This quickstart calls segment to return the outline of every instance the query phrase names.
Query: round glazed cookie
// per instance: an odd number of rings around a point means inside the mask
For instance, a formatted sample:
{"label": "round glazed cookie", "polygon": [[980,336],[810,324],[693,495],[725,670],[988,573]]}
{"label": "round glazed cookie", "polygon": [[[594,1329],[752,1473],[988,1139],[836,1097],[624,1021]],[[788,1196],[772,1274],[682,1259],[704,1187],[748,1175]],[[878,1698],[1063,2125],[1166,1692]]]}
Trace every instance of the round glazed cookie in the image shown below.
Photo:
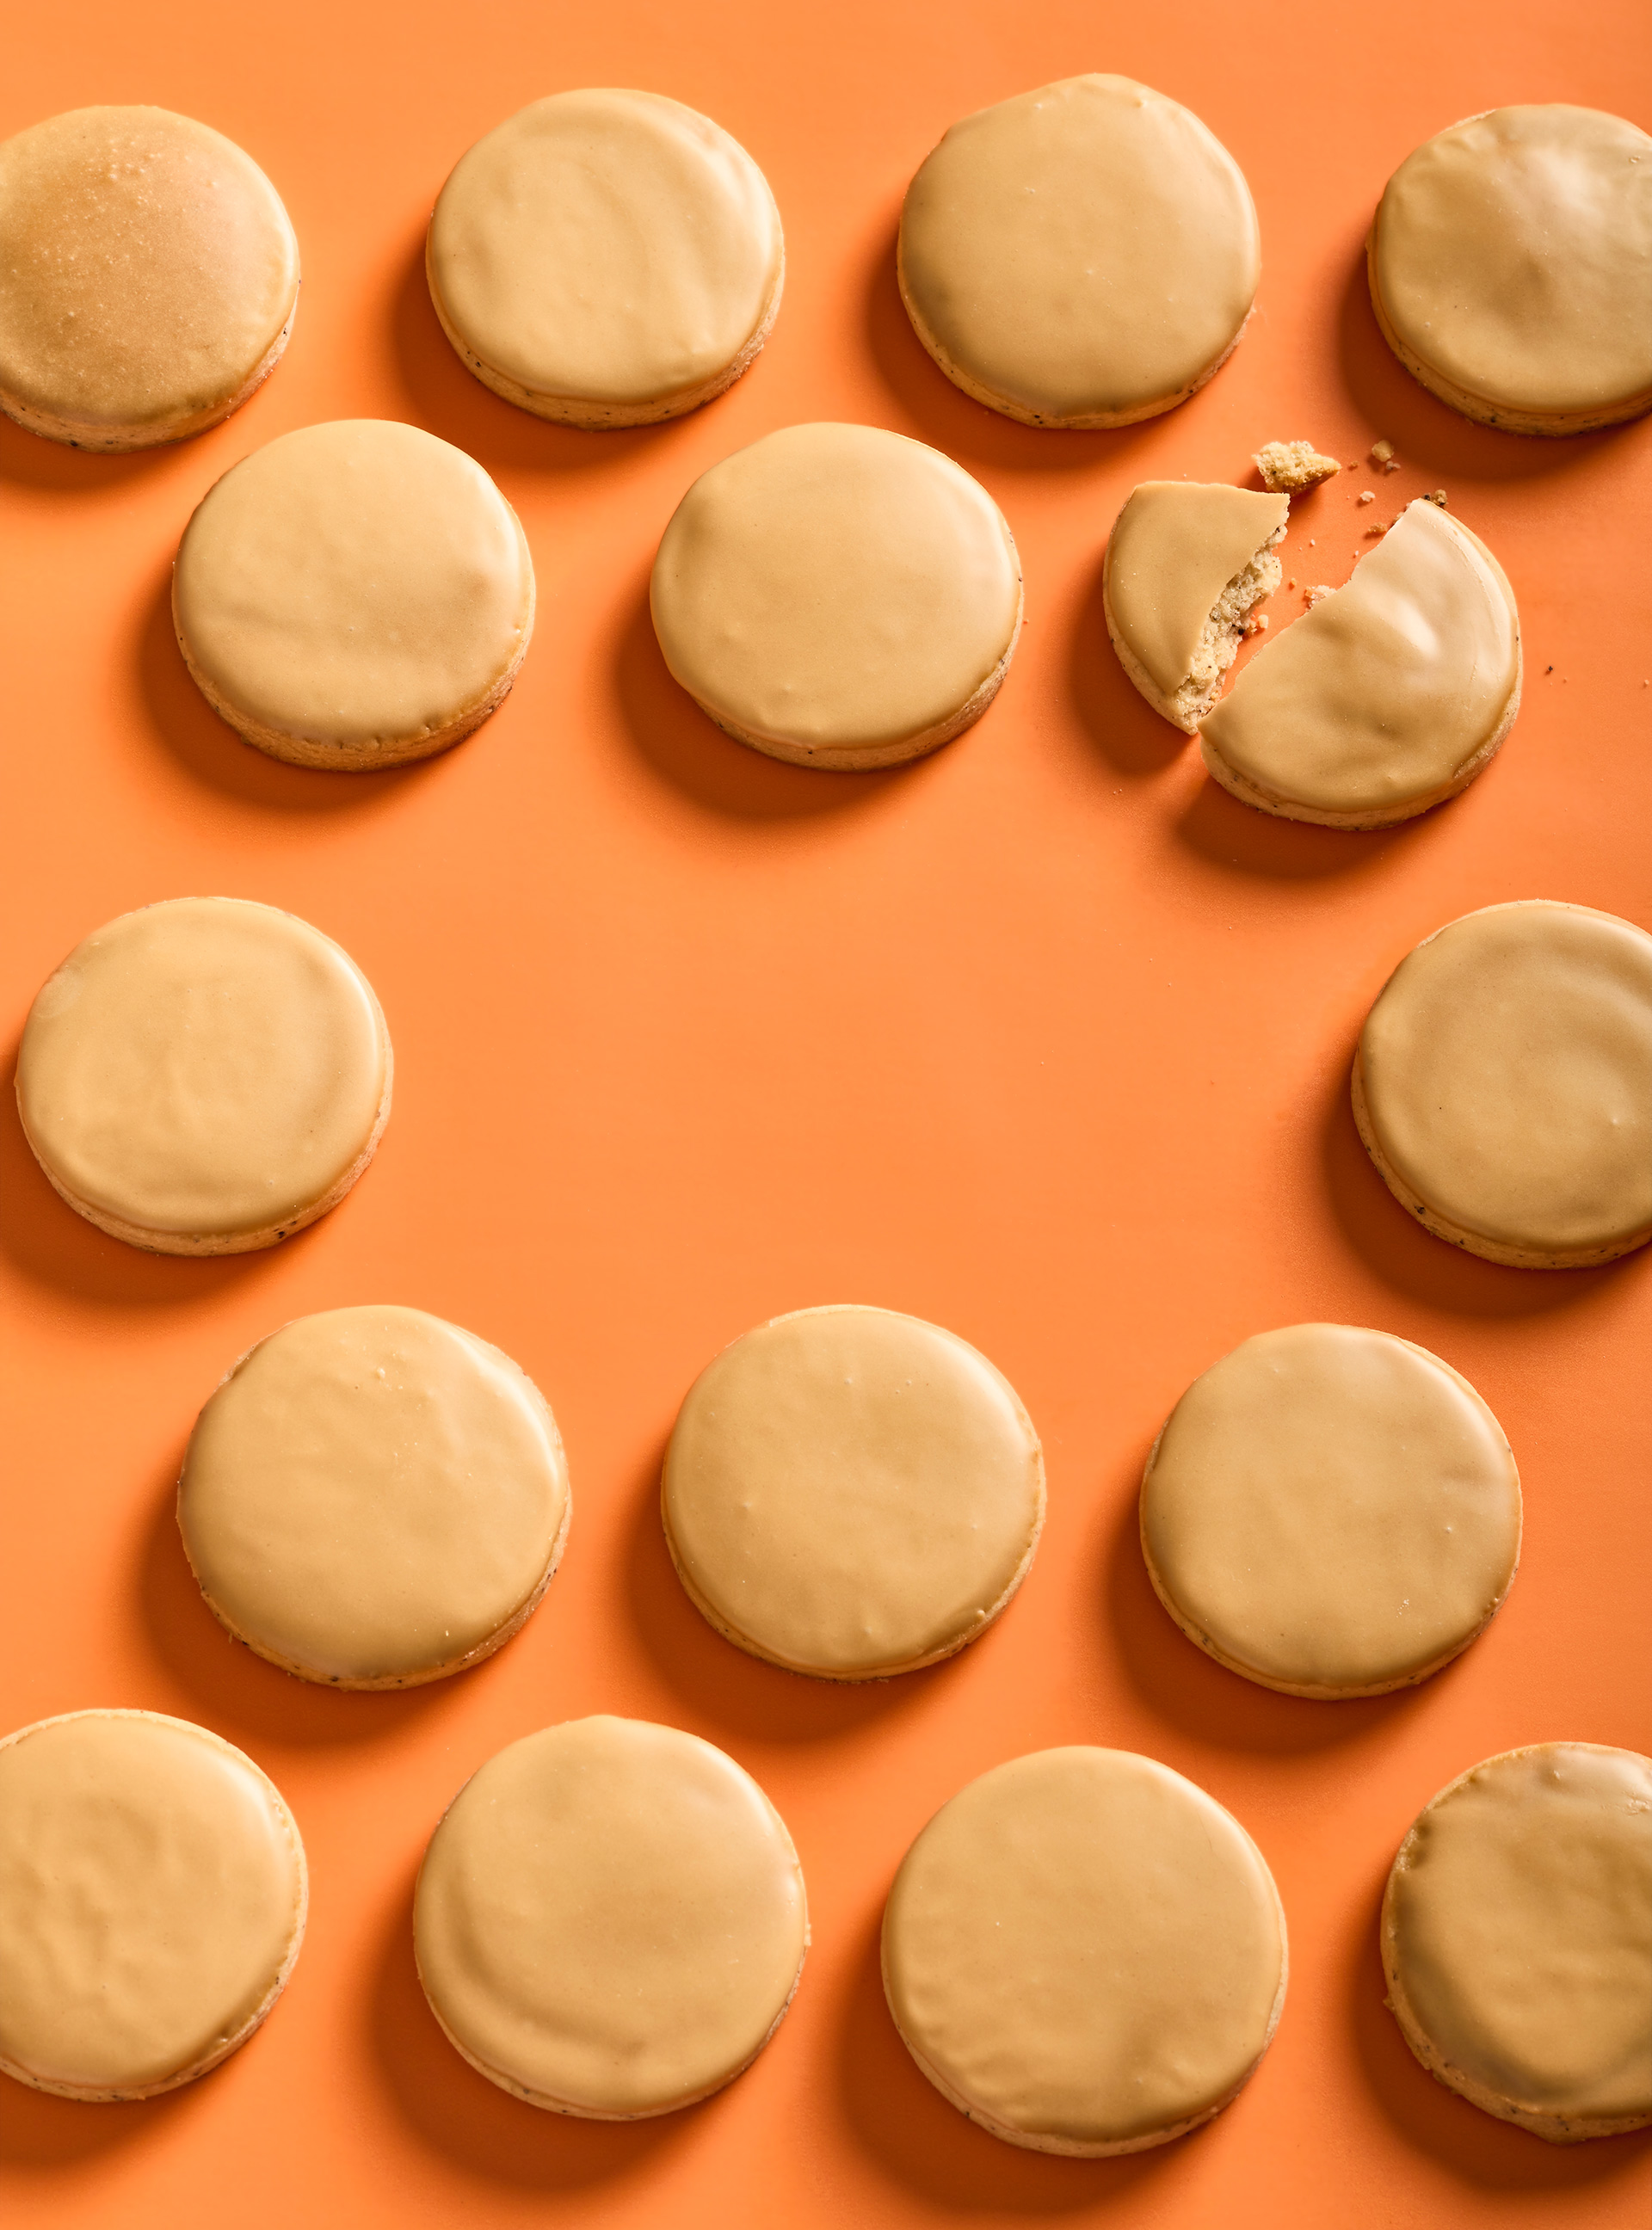
{"label": "round glazed cookie", "polygon": [[0,1740],[0,2071],[37,2090],[83,2101],[139,2100],[203,2075],[247,2040],[272,2009],[299,1954],[307,1912],[307,1872],[298,1827],[276,1788],[248,1756],[203,1727],[145,1711],[86,1711],[37,1723]]}
{"label": "round glazed cookie", "polygon": [[703,1740],[666,1726],[596,1716],[539,1731],[499,1752],[461,1789],[434,1833],[419,1875],[413,1919],[416,1962],[427,1998],[448,2040],[483,2076],[530,2104],[590,2119],[629,2121],[672,2111],[718,2091],[751,2064],[784,2017],[799,1979],[810,1936],[803,1881],[790,1834],[762,1789],[728,1756]]}
{"label": "round glazed cookie", "polygon": [[514,1361],[473,1334],[415,1309],[379,1305],[305,1316],[267,1337],[241,1359],[206,1404],[191,1434],[178,1486],[177,1515],[187,1556],[210,1607],[229,1632],[266,1659],[307,1679],[352,1689],[398,1688],[442,1678],[487,1657],[525,1623],[550,1583],[566,1538],[571,1504],[562,1442],[545,1401]]}
{"label": "round glazed cookie", "polygon": [[591,429],[648,424],[684,414],[720,394],[746,370],[761,349],[778,308],[785,267],[780,217],[765,177],[744,149],[715,123],[668,97],[626,89],[583,89],[539,100],[497,127],[461,158],[440,195],[427,236],[426,268],[432,303],[448,338],[474,376],[507,401],[551,420]]}
{"label": "round glazed cookie", "polygon": [[1039,1439],[1015,1390],[987,1359],[953,1334],[918,1319],[874,1307],[836,1305],[784,1315],[734,1341],[700,1374],[684,1401],[665,1456],[661,1505],[669,1551],[689,1597],[716,1630],[752,1654],[793,1671],[839,1680],[875,1679],[932,1664],[973,1641],[1008,1604],[1029,1568],[1044,1519],[1046,1486]]}
{"label": "round glazed cookie", "polygon": [[219,717],[268,754],[300,766],[358,772],[433,756],[471,733],[509,692],[532,634],[536,589],[528,545],[515,514],[484,470],[465,454],[415,427],[383,420],[351,420],[304,428],[275,439],[235,466],[210,489],[190,519],[174,566],[172,606],[177,638],[191,675]]}
{"label": "round glazed cookie", "polygon": [[298,246],[284,207],[264,173],[240,148],[206,126],[158,107],[100,106],[56,115],[0,144],[0,409],[28,429],[78,448],[124,452],[183,438],[215,425],[245,402],[280,360],[290,332],[300,283]]}
{"label": "round glazed cookie", "polygon": [[1281,566],[1271,550],[1287,531],[1289,497],[1216,484],[1154,480],[1139,485],[1126,500],[1109,537],[1103,570],[1104,613],[1110,639],[1128,678],[1158,713],[1191,734],[1214,703],[1242,639],[1243,620],[1254,604],[1278,587]]}
{"label": "round glazed cookie", "polygon": [[1225,699],[1200,722],[1202,757],[1212,777],[1242,802],[1277,816],[1349,830],[1389,827],[1458,796],[1489,763],[1511,730],[1521,700],[1522,657],[1518,610],[1506,574],[1484,544],[1431,500],[1413,501],[1343,588],[1319,602],[1249,663]]}
{"label": "round glazed cookie", "polygon": [[1184,401],[1213,375],[1234,347],[1249,315],[1261,271],[1258,224],[1248,184],[1231,157],[1198,119],[1175,101],[1125,77],[1091,74],[1060,81],[982,111],[953,126],[915,175],[903,204],[897,254],[900,291],[918,337],[943,371],[972,398],[1029,425],[1074,429],[1121,426],[1158,414]]}
{"label": "round glazed cookie", "polygon": [[1378,1331],[1311,1323],[1255,1336],[1202,1375],[1178,1402],[1149,1454],[1139,1498],[1142,1549],[1156,1592],[1178,1626],[1219,1663],[1269,1689],[1322,1699],[1378,1694],[1423,1680],[1468,1646],[1499,1608],[1519,1565],[1522,1504],[1516,1464],[1495,1417],[1466,1380],[1425,1350]]}
{"label": "round glazed cookie", "polygon": [[1561,435],[1619,422],[1652,408],[1652,137],[1624,119],[1594,110],[1555,103],[1494,109],[1457,124],[1417,148],[1388,181],[1367,243],[1368,286],[1379,326],[1404,367],[1429,391],[1468,417],[1520,434]]}
{"label": "round glazed cookie", "polygon": [[365,977],[338,944],[293,915],[253,902],[219,897],[168,899],[119,917],[84,940],[48,980],[34,1002],[22,1039],[15,1086],[24,1133],[48,1179],[68,1205],[110,1235],[152,1252],[197,1256],[240,1253],[272,1245],[316,1220],[344,1197],[370,1161],[390,1112],[393,1059],[382,1012]]}
{"label": "round glazed cookie", "polygon": [[1205,1792],[1159,1763],[1126,1751],[1074,1746],[1022,1756],[981,1775],[940,1809],[907,1853],[888,1900],[882,1930],[883,1987],[894,2021],[920,2070],[952,2104],[997,2137],[1037,2151],[1095,2157],[1139,2151],[1178,2137],[1220,2111],[1250,2078],[1271,2040],[1284,2001],[1287,1969],[1286,1920],[1269,1869],[1243,1827]]}
{"label": "round glazed cookie", "polygon": [[957,736],[986,710],[1007,671],[1023,613],[1020,564],[1007,523],[985,490],[947,457],[909,438],[869,427],[826,423],[784,428],[727,458],[694,481],[668,523],[653,570],[649,604],[667,666],[718,726],[771,757],[820,768],[859,770],[919,757]]}
{"label": "round glazed cookie", "polygon": [[1652,935],[1616,917],[1565,902],[1531,899],[1494,906],[1462,918],[1424,939],[1396,969],[1364,1024],[1352,1072],[1353,1111],[1361,1138],[1391,1191],[1432,1233],[1491,1261],[1522,1267],[1575,1267],[1611,1260],[1652,1239]]}
{"label": "round glazed cookie", "polygon": [[1652,2123],[1652,1761],[1631,1750],[1559,1741],[1504,1752],[1462,1774],[1430,1800],[1405,1836],[1390,1875],[1381,1911],[1381,1944],[1389,2004],[1414,2055],[1436,2079],[1484,2111],[1557,2143],[1617,2134]]}

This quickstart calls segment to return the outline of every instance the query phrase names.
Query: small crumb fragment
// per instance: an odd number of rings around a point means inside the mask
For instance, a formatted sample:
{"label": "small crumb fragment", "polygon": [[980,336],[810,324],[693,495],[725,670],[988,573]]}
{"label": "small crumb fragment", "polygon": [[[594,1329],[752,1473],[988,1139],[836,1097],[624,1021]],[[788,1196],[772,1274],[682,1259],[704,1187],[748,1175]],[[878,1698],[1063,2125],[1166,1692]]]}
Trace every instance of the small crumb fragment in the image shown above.
{"label": "small crumb fragment", "polygon": [[1327,584],[1314,584],[1303,590],[1305,601],[1311,607],[1334,593],[1333,590]]}
{"label": "small crumb fragment", "polygon": [[1339,473],[1342,467],[1337,461],[1318,453],[1309,441],[1268,441],[1255,455],[1254,461],[1266,487],[1270,493],[1298,493]]}
{"label": "small crumb fragment", "polygon": [[1286,586],[1291,590],[1294,590],[1298,585],[1297,580],[1293,577],[1287,580]]}
{"label": "small crumb fragment", "polygon": [[1268,630],[1269,618],[1266,614],[1252,614],[1244,620],[1242,626],[1242,633],[1248,637],[1256,633]]}
{"label": "small crumb fragment", "polygon": [[1359,505],[1367,505],[1372,503],[1375,499],[1374,491],[1365,490],[1361,492],[1357,499]]}
{"label": "small crumb fragment", "polygon": [[1443,489],[1438,489],[1429,493],[1424,499],[1442,509],[1449,508],[1447,492]]}
{"label": "small crumb fragment", "polygon": [[1392,473],[1400,469],[1399,461],[1394,452],[1393,445],[1385,439],[1379,439],[1372,446],[1369,453],[1371,461],[1378,465],[1384,473]]}

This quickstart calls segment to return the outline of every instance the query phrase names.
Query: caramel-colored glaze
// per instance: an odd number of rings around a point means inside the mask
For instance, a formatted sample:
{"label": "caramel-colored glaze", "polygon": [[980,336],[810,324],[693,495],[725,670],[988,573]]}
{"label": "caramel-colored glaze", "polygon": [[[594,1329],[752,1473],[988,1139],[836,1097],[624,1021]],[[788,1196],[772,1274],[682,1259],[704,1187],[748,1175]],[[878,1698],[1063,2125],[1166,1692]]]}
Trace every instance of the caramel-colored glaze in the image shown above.
{"label": "caramel-colored glaze", "polygon": [[1038,1438],[1014,1389],[987,1359],[953,1334],[912,1318],[873,1307],[820,1307],[779,1318],[733,1342],[704,1371],[686,1396],[668,1448],[662,1482],[662,1517],[674,1559],[694,1601],[719,1630],[754,1653],[796,1670],[840,1679],[867,1679],[931,1662],[973,1640],[1006,1603],[1029,1566],[1045,1512],[1043,1465]]}
{"label": "caramel-colored glaze", "polygon": [[1560,1741],[1490,1757],[1450,1784],[1425,1807],[1401,1844],[1384,1902],[1381,1937],[1391,2002],[1414,2050],[1440,2078],[1483,2107],[1562,2142],[1652,2120],[1652,1760],[1629,1750]]}
{"label": "caramel-colored glaze", "polygon": [[1134,2150],[1164,2140],[1218,2111],[1250,2075],[1271,2038],[1283,2000],[1287,1967],[1284,1917],[1269,1870],[1243,1827],[1205,1792],[1154,1760],[1115,1750],[1072,1746],[1020,1757],[982,1775],[942,1808],[912,1846],[898,1873],[883,1920],[882,1961],[886,1995],[897,2026],[924,2072],[963,2111],[1004,2138],[1040,2149],[1079,2153]]}
{"label": "caramel-colored glaze", "polygon": [[1531,1258],[1606,1257],[1652,1237],[1652,935],[1616,917],[1560,902],[1530,900],[1500,905],[1465,916],[1425,939],[1399,964],[1369,1014],[1358,1045],[1364,1117],[1385,1172],[1457,1234]]}
{"label": "caramel-colored glaze", "polygon": [[455,2046],[494,2082],[534,2104],[594,2119],[630,2119],[671,2111],[722,2087],[757,2055],[791,2002],[810,1938],[803,1881],[790,1834],[764,1793],[737,1763],[707,1742],[673,1729],[604,1715],[546,1728],[498,1752],[460,1791],[433,1834],[418,1879],[413,1929],[419,1973],[434,2012]]}
{"label": "caramel-colored glaze", "polygon": [[913,439],[865,426],[823,423],[784,428],[727,458],[694,481],[668,523],[654,567],[650,595],[654,623],[670,672],[717,721],[829,761],[832,755],[897,744],[945,725],[971,700],[1010,654],[1019,623],[1022,590],[1016,551],[1006,522],[986,491],[950,459]]}
{"label": "caramel-colored glaze", "polygon": [[0,1742],[0,2069],[35,2087],[87,2099],[147,2095],[204,2072],[246,2038],[272,2005],[300,1950],[307,1905],[307,1871],[298,1830],[281,1795],[249,1758],[204,1729],[171,1718],[133,1711],[89,1711],[41,1722]]}
{"label": "caramel-colored glaze", "polygon": [[294,313],[299,283],[298,246],[284,208],[265,175],[242,150],[208,126],[158,107],[87,107],[49,119],[0,144],[0,406],[36,430],[90,447],[138,446],[197,429],[229,409],[273,356]]}
{"label": "caramel-colored glaze", "polygon": [[1106,562],[1106,592],[1111,616],[1126,647],[1163,696],[1171,697],[1190,674],[1206,626],[1224,588],[1248,566],[1288,517],[1288,498],[1222,485],[1162,480],[1140,483],[1126,500],[1109,538]]}
{"label": "caramel-colored glaze", "polygon": [[1249,188],[1235,161],[1196,115],[1162,94],[1120,75],[1086,74],[1042,87],[970,116],[952,127],[914,177],[903,205],[898,248],[902,291],[920,335],[947,374],[978,398],[1036,424],[1107,425],[1131,422],[1179,403],[1214,371],[1235,343],[1251,308],[1261,270],[1258,226]]}
{"label": "caramel-colored glaze", "polygon": [[126,1226],[145,1243],[281,1235],[365,1163],[387,1105],[390,1052],[376,1000],[365,977],[339,946],[294,916],[246,900],[194,897],[169,900],[117,918],[78,945],[38,993],[23,1033],[16,1078],[19,1110],[28,1141],[54,1185],[95,1222]]}
{"label": "caramel-colored glaze", "polygon": [[1316,603],[1250,662],[1200,728],[1207,751],[1267,797],[1338,815],[1389,815],[1444,796],[1503,731],[1520,681],[1520,631],[1513,591],[1485,545],[1431,501],[1417,499],[1358,566],[1346,586]]}
{"label": "caramel-colored glaze", "polygon": [[1627,121],[1599,111],[1557,104],[1504,107],[1459,123],[1416,148],[1390,179],[1377,212],[1369,256],[1373,297],[1390,339],[1419,376],[1473,416],[1514,424],[1533,417],[1600,425],[1652,406],[1652,137]]}
{"label": "caramel-colored glaze", "polygon": [[1173,1409],[1147,1466],[1141,1494],[1142,1545],[1156,1587],[1179,1625],[1221,1661],[1264,1685],[1326,1697],[1376,1692],[1419,1679],[1468,1645],[1502,1602],[1518,1564],[1521,1531],[1520,1479],[1509,1447],[1490,1409],[1462,1376],[1423,1349],[1377,1331],[1307,1323],[1249,1338],[1197,1379]]}
{"label": "caramel-colored glaze", "polygon": [[263,1340],[242,1359],[207,1403],[192,1433],[178,1487],[178,1519],[190,1563],[212,1608],[229,1629],[261,1654],[306,1677],[347,1686],[403,1685],[448,1673],[487,1653],[526,1618],[550,1578],[565,1531],[570,1500],[565,1460],[554,1420],[537,1389],[512,1359],[473,1334],[415,1309],[378,1305],[305,1316]]}
{"label": "caramel-colored glaze", "polygon": [[784,255],[780,217],[762,171],[728,132],[693,110],[659,94],[621,89],[584,89],[537,100],[486,135],[456,164],[436,203],[429,240],[428,277],[442,321],[464,350],[533,396],[640,407],[699,390],[739,361],[772,318]]}
{"label": "caramel-colored glaze", "polygon": [[484,470],[460,450],[412,426],[380,420],[348,420],[304,428],[274,440],[232,467],[202,499],[184,535],[174,572],[174,611],[180,642],[197,677],[217,707],[235,724],[338,747],[393,744],[444,732],[470,711],[495,699],[521,658],[532,627],[535,583],[527,546],[513,512]]}

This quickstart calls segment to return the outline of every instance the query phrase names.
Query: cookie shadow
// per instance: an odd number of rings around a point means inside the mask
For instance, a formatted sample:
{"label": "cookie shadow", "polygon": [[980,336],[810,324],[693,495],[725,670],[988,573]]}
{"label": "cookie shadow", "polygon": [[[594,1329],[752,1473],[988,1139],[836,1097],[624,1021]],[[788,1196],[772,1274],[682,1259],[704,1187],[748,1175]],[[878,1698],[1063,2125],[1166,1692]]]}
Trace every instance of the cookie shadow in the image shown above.
{"label": "cookie shadow", "polygon": [[[1297,1756],[1365,1738],[1416,1705],[1422,1687],[1408,1687],[1381,1696],[1333,1701],[1290,1697],[1262,1686],[1221,1666],[1181,1632],[1160,1602],[1150,1579],[1140,1544],[1139,1512],[1139,1466],[1119,1482],[1103,1548],[1102,1591],[1120,1662],[1141,1702],[1183,1736],[1262,1756]],[[1450,1678],[1460,1659],[1423,1684],[1432,1689]]]}
{"label": "cookie shadow", "polygon": [[1082,727],[1098,751],[1117,772],[1138,778],[1160,775],[1178,763],[1190,748],[1196,748],[1195,740],[1153,712],[1125,673],[1108,635],[1104,603],[1105,539],[1075,617],[1069,651],[1068,674],[1071,699]]}
{"label": "cookie shadow", "polygon": [[1506,1320],[1578,1305],[1596,1299],[1609,1284],[1646,1275],[1647,1249],[1602,1266],[1575,1269],[1525,1269],[1491,1263],[1432,1234],[1391,1194],[1365,1148],[1353,1119],[1349,1086],[1354,1047],[1350,1044],[1335,1067],[1322,1113],[1320,1160],[1323,1182],[1336,1222],[1359,1259],[1391,1291],[1407,1299],[1467,1317]]}
{"label": "cookie shadow", "polygon": [[176,1460],[152,1490],[152,1509],[135,1579],[140,1626],[154,1656],[188,1696],[190,1709],[216,1731],[257,1752],[362,1743],[385,1737],[441,1710],[447,1689],[485,1673],[493,1659],[485,1660],[468,1673],[404,1690],[366,1693],[336,1690],[285,1672],[232,1637],[207,1607],[186,1557],[176,1517],[177,1479],[184,1452],[180,1445]]}
{"label": "cookie shadow", "polygon": [[[660,1507],[661,1463],[650,1465],[636,1486],[626,1557],[626,1589],[634,1627],[659,1672],[699,1725],[714,1725],[725,1737],[790,1746],[842,1739],[872,1723],[917,1707],[956,1660],[887,1679],[842,1683],[792,1672],[751,1656],[716,1632],[693,1603],[677,1576],[664,1535]],[[989,1646],[993,1636],[985,1634],[971,1649]]]}
{"label": "cookie shadow", "polygon": [[[880,235],[866,275],[864,326],[868,351],[885,387],[907,416],[923,428],[923,438],[953,458],[978,467],[1023,471],[1081,472],[1119,464],[1152,433],[1158,422],[1152,418],[1118,429],[1083,432],[1027,426],[971,399],[943,373],[917,337],[900,293],[896,259],[898,211]],[[1197,407],[1197,395],[1178,410]]]}
{"label": "cookie shadow", "polygon": [[1347,2013],[1364,2077],[1388,2122],[1408,2144],[1479,2191],[1493,2194],[1560,2193],[1594,2184],[1645,2162],[1652,2149],[1652,2129],[1564,2146],[1552,2144],[1475,2107],[1436,2080],[1414,2058],[1387,2004],[1378,1936],[1378,1919],[1387,1866],[1350,1920],[1345,1950]]}
{"label": "cookie shadow", "polygon": [[199,2101],[197,2097],[210,2077],[148,2100],[110,2103],[79,2101],[46,2095],[8,2077],[0,2076],[0,2169],[10,2167],[32,2172],[69,2171],[125,2147],[162,2142]]}
{"label": "cookie shadow", "polygon": [[54,496],[91,497],[118,492],[140,483],[168,463],[182,443],[169,443],[131,452],[115,454],[81,449],[30,432],[0,413],[0,480],[17,488]]}
{"label": "cookie shadow", "polygon": [[[741,822],[767,822],[867,808],[894,783],[922,781],[927,762],[888,770],[848,772],[797,766],[769,757],[724,733],[672,677],[661,654],[650,615],[647,577],[628,597],[613,655],[614,694],[629,741],[649,770],[681,795],[709,811]],[[968,733],[946,749],[968,744]]]}
{"label": "cookie shadow", "polygon": [[1429,392],[1406,371],[1384,338],[1371,306],[1363,239],[1351,257],[1336,313],[1335,354],[1345,388],[1367,423],[1394,445],[1401,461],[1441,476],[1495,485],[1533,480],[1587,467],[1604,447],[1624,437],[1648,436],[1647,421],[1632,421],[1621,427],[1559,437],[1527,435],[1501,431],[1463,416]]}
{"label": "cookie shadow", "polygon": [[920,2072],[896,2030],[884,1997],[880,1958],[881,1911],[862,1932],[842,2026],[838,2071],[842,2107],[856,2143],[882,2172],[948,2216],[1051,2216],[1103,2207],[1152,2183],[1180,2149],[1174,2144],[1117,2158],[1088,2160],[1042,2154],[1013,2146],[987,2132],[946,2101]]}
{"label": "cookie shadow", "polygon": [[1208,774],[1175,823],[1176,840],[1186,849],[1216,867],[1243,877],[1288,883],[1367,874],[1385,866],[1390,859],[1427,841],[1429,832],[1439,827],[1438,812],[1423,815],[1388,829],[1358,831],[1329,828],[1281,818],[1243,804]]}
{"label": "cookie shadow", "polygon": [[423,2145],[470,2176],[496,2187],[539,2194],[571,2193],[625,2177],[688,2139],[697,2119],[715,2108],[715,2099],[674,2114],[630,2123],[597,2123],[538,2109],[509,2095],[476,2072],[449,2044],[429,2008],[414,1962],[411,1917],[416,1865],[402,1882],[384,1922],[366,2017],[371,2058],[404,2125]]}
{"label": "cookie shadow", "polygon": [[177,640],[171,610],[171,567],[170,560],[144,610],[135,654],[140,693],[150,726],[178,764],[201,784],[240,802],[295,815],[383,808],[400,786],[429,778],[449,754],[378,771],[349,772],[291,766],[248,744],[210,708],[189,674]]}
{"label": "cookie shadow", "polygon": [[391,361],[411,411],[418,423],[468,452],[488,470],[565,474],[612,469],[645,449],[668,449],[698,413],[644,427],[590,430],[564,426],[535,416],[494,394],[468,371],[443,332],[431,303],[424,264],[423,228],[402,258],[388,314]]}
{"label": "cookie shadow", "polygon": [[[249,1286],[271,1270],[273,1249],[229,1256],[194,1259],[150,1254],[107,1235],[68,1206],[53,1189],[28,1145],[9,1083],[15,1075],[22,1033],[7,1047],[0,1118],[0,1251],[30,1286],[80,1305],[117,1309],[208,1305],[229,1290]],[[283,1245],[302,1244],[302,1233]]]}

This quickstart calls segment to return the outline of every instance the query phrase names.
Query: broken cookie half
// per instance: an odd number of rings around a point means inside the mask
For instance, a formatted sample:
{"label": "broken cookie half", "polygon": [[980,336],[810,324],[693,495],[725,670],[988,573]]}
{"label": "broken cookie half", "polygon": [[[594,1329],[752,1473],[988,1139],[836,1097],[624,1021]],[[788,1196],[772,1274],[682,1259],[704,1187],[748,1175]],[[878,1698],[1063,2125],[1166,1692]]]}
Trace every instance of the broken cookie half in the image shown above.
{"label": "broken cookie half", "polygon": [[1201,751],[1210,775],[1244,802],[1279,816],[1346,829],[1381,828],[1455,797],[1488,764],[1514,721],[1521,690],[1520,633],[1514,596],[1500,564],[1477,537],[1426,497],[1411,503],[1344,588],[1316,596],[1311,609],[1248,665],[1227,698],[1201,721]]}
{"label": "broken cookie half", "polygon": [[1126,674],[1156,712],[1187,733],[1195,733],[1215,704],[1255,604],[1279,587],[1281,562],[1271,553],[1287,526],[1288,498],[1215,484],[1151,480],[1134,488],[1116,520],[1107,549],[1103,581],[1104,611],[1110,636]]}

